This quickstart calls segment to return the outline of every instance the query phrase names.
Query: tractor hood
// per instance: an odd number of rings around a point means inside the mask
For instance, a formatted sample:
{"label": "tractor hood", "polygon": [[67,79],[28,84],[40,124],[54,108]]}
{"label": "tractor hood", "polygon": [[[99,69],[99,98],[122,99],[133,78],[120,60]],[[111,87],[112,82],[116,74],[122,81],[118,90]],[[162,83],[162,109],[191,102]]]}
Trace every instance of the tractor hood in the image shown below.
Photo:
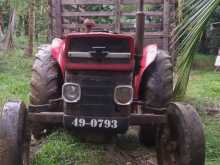
{"label": "tractor hood", "polygon": [[98,32],[93,32],[89,33],[72,33],[65,36],[64,35],[65,47],[64,55],[66,59],[66,69],[87,70],[132,70],[134,67],[134,62],[135,46],[133,37],[126,35]]}
{"label": "tractor hood", "polygon": [[67,51],[78,52],[87,52],[96,51],[98,47],[99,48],[101,48],[97,51],[101,52],[102,51],[112,53],[130,53],[132,57],[133,54],[134,56],[134,39],[130,36],[126,35],[122,35],[110,33],[101,33],[95,32],[97,33],[72,33],[68,35],[65,36],[66,44]]}

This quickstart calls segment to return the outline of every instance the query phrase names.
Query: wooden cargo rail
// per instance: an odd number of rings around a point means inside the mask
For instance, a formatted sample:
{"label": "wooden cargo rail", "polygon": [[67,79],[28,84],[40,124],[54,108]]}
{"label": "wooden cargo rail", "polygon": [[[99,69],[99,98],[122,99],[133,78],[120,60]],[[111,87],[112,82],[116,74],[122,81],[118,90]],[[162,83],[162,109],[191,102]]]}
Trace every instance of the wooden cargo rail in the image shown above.
{"label": "wooden cargo rail", "polygon": [[[97,24],[95,29],[100,29],[104,30],[113,31],[117,33],[128,33],[134,36],[135,30],[135,26],[136,6],[139,0],[49,0],[51,11],[50,15],[51,17],[51,31],[53,37],[62,37],[63,34],[68,33],[74,31],[81,31],[83,28],[83,20],[87,18],[91,18],[95,20]],[[176,0],[144,0],[146,9],[145,13],[146,17],[145,28],[145,45],[157,43],[161,49],[169,50],[169,39],[171,28],[171,23],[173,23],[175,19],[175,4]],[[98,10],[91,10],[87,9],[95,6],[95,5],[102,9]],[[103,21],[97,21],[98,19],[103,20],[108,20],[107,22]],[[108,10],[101,10],[107,6]],[[127,7],[131,9],[129,10],[123,9]]]}

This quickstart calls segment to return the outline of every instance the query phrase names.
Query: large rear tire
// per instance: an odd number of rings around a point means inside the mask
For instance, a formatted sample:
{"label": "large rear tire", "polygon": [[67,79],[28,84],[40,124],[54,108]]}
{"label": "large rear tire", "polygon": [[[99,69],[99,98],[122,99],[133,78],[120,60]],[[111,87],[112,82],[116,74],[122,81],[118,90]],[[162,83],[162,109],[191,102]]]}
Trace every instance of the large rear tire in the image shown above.
{"label": "large rear tire", "polygon": [[205,165],[205,141],[203,129],[201,121],[199,115],[191,105],[186,105],[179,103],[171,103],[168,108],[167,112],[168,118],[168,124],[161,128],[157,137],[157,150],[158,164],[161,165]]}
{"label": "large rear tire", "polygon": [[[173,76],[171,59],[169,55],[164,51],[159,50],[158,53],[157,57],[153,64],[152,63],[150,67],[144,74],[143,80],[141,86],[141,96],[144,101],[144,105],[143,108],[142,113],[152,113],[150,112],[149,112],[147,107],[151,107],[162,108],[167,106],[170,101],[172,97],[173,89]],[[157,126],[153,124],[149,125],[145,125],[140,127],[139,136],[140,142],[145,145],[149,147],[155,145],[156,140]]]}
{"label": "large rear tire", "polygon": [[0,119],[0,163],[3,165],[28,165],[29,163],[29,149],[30,135],[27,127],[26,118],[27,112],[24,104],[18,101],[14,102],[10,102],[6,103],[1,114]]}
{"label": "large rear tire", "polygon": [[[61,93],[62,79],[61,72],[58,63],[52,58],[50,48],[49,46],[44,46],[42,47],[41,47],[36,55],[32,70],[31,89],[30,103],[33,105],[37,105],[48,104],[50,99],[57,99],[61,97]],[[39,139],[44,135],[50,132],[52,126],[48,125],[33,124],[32,127],[32,133],[36,139]]]}

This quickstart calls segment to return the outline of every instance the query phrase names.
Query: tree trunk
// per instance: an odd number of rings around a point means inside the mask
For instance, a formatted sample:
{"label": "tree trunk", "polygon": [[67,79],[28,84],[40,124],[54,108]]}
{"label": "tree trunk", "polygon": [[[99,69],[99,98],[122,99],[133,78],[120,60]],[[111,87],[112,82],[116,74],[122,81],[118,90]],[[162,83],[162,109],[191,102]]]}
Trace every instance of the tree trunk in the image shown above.
{"label": "tree trunk", "polygon": [[33,49],[34,35],[35,29],[34,31],[35,27],[35,15],[34,17],[35,13],[34,11],[35,9],[35,0],[29,0],[29,11],[28,26],[28,34],[29,38],[27,52],[25,53],[29,56],[32,56],[33,54]]}
{"label": "tree trunk", "polygon": [[15,24],[16,13],[15,9],[14,9],[10,17],[8,28],[7,32],[0,44],[0,49],[2,50],[6,50],[14,48],[13,34],[15,30],[15,26],[16,22]]}
{"label": "tree trunk", "polygon": [[3,36],[3,15],[1,9],[0,12],[0,40]]}
{"label": "tree trunk", "polygon": [[23,20],[24,18],[24,23],[23,21],[24,25],[24,35],[27,36],[28,36],[28,30],[29,32],[28,27],[29,25],[28,22],[29,17],[28,19],[29,15],[28,13],[26,16],[25,14]]}

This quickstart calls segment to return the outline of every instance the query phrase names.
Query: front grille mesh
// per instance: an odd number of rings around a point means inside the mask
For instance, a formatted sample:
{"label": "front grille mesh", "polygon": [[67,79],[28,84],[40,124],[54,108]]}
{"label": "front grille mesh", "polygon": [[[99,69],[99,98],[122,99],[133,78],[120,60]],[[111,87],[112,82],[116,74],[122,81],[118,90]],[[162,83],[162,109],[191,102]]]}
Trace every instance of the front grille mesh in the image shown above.
{"label": "front grille mesh", "polygon": [[81,81],[82,95],[80,103],[81,105],[82,111],[86,111],[86,112],[90,111],[93,113],[97,113],[105,115],[113,113],[115,110],[115,104],[113,98],[114,93],[115,83],[114,81],[107,77],[93,76],[89,77],[91,76],[87,77]]}
{"label": "front grille mesh", "polygon": [[123,85],[131,83],[132,77],[130,72],[113,72],[87,71],[82,71],[78,73],[71,72],[73,73],[68,72],[68,74],[66,74],[66,82],[71,82],[80,84],[81,88],[81,100],[76,104],[68,105],[66,108],[66,112],[69,114],[73,114],[89,116],[111,116],[118,113],[118,106],[115,104],[114,99],[114,91],[116,86],[119,85]]}

